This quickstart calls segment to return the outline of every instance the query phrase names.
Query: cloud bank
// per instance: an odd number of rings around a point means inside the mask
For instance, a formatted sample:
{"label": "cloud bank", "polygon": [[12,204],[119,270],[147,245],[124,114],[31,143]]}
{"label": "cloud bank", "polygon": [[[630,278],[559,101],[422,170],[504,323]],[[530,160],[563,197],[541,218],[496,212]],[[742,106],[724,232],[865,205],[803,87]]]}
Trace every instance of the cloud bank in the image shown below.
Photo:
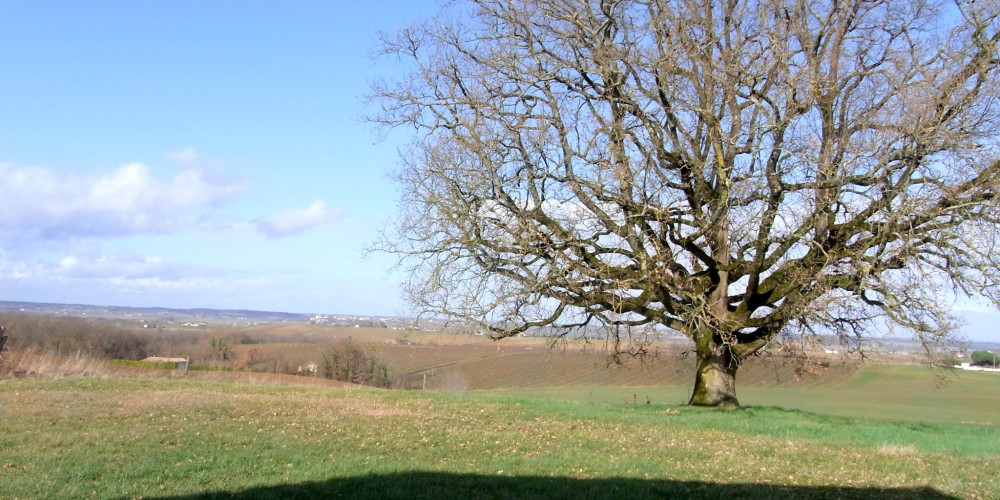
{"label": "cloud bank", "polygon": [[[273,295],[273,270],[249,264],[255,258],[229,260],[219,256],[232,251],[231,242],[240,241],[240,245],[255,244],[255,240],[293,237],[337,220],[341,214],[319,199],[309,206],[275,213],[247,213],[259,206],[240,202],[252,191],[249,181],[231,179],[209,164],[192,148],[167,154],[175,166],[160,171],[141,163],[128,163],[93,174],[0,162],[0,298],[47,302],[78,302],[183,306],[188,305],[243,306],[255,296]],[[276,250],[265,245],[263,253]]]}
{"label": "cloud bank", "polygon": [[196,169],[182,170],[166,181],[152,176],[150,168],[140,163],[129,163],[103,175],[89,176],[58,172],[40,167],[22,167],[0,163],[0,192],[4,193],[3,208],[0,212],[0,230],[25,233],[51,238],[74,236],[122,236],[148,232],[167,233],[175,231],[192,219],[188,210],[216,206],[246,191],[247,185],[219,176],[213,176]]}

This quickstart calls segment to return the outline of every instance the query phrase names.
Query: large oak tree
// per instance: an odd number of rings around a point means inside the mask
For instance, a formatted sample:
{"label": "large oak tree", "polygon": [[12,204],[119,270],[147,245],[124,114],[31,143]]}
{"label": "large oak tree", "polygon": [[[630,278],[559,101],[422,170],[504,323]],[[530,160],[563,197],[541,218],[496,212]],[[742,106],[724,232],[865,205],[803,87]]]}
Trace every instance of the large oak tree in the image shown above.
{"label": "large oak tree", "polygon": [[615,331],[652,325],[682,332],[694,341],[698,362],[692,405],[736,406],[735,376],[742,361],[788,331],[809,331],[855,338],[884,324],[901,325],[929,343],[954,331],[953,298],[973,294],[1000,305],[997,190],[1000,177],[997,3],[989,1],[879,0],[825,1],[589,0],[478,0],[449,3],[438,16],[383,37],[382,52],[408,68],[400,78],[373,83],[371,97],[379,108],[370,119],[380,125],[413,131],[398,172],[402,211],[376,247],[397,254],[407,274],[407,295],[420,310],[477,321],[499,338],[542,327],[561,332],[596,323]]}

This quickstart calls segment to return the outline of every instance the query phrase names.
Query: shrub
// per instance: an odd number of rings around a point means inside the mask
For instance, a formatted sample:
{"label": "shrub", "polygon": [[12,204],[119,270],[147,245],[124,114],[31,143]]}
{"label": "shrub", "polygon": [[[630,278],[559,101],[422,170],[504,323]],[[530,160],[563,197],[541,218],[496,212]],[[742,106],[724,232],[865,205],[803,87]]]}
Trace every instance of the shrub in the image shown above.
{"label": "shrub", "polygon": [[241,350],[232,364],[232,368],[235,370],[252,370],[254,364],[258,362],[261,358],[260,351],[255,347]]}
{"label": "shrub", "polygon": [[391,382],[387,366],[384,362],[380,360],[371,352],[366,352],[365,348],[349,338],[337,341],[331,349],[324,354],[320,367],[320,375],[326,378],[364,385],[379,387],[389,387]]}
{"label": "shrub", "polygon": [[991,352],[983,350],[979,350],[977,351],[973,351],[971,355],[972,363],[977,366],[985,366],[992,367],[1000,365],[1000,357]]}

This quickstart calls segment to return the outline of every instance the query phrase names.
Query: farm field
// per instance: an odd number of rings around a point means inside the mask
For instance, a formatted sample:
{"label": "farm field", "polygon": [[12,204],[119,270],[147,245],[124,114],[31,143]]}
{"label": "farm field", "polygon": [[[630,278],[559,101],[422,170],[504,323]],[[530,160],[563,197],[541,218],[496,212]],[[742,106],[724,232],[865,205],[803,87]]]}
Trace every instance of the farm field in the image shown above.
{"label": "farm field", "polygon": [[[665,350],[657,357],[643,361],[629,360],[623,365],[609,364],[609,353],[600,351],[531,349],[527,348],[508,348],[500,352],[470,353],[467,349],[464,359],[458,358],[459,348],[440,348],[419,352],[412,348],[395,354],[390,350],[382,350],[390,360],[396,361],[403,352],[425,364],[403,380],[403,387],[422,388],[422,375],[427,375],[427,388],[449,391],[534,388],[542,387],[641,386],[687,385],[693,381],[695,365],[693,358],[684,356],[680,350]],[[795,374],[802,367],[794,361],[776,359],[747,361],[741,368],[740,381],[759,388],[780,385],[806,387],[818,384],[836,383],[857,370],[857,364],[838,362],[812,373]],[[454,362],[442,363],[449,356],[455,357]],[[438,364],[428,368],[429,359]]]}
{"label": "farm field", "polygon": [[[940,394],[930,378],[911,367],[868,367],[829,387],[762,387],[740,391],[746,405],[742,411],[719,412],[653,402],[614,401],[614,391],[635,392],[634,388],[566,387],[504,394],[377,390],[353,387],[290,385],[280,378],[239,379],[111,374],[90,377],[0,378],[0,492],[4,498],[997,498],[1000,426],[982,415],[996,409],[999,378],[957,376]],[[840,413],[856,415],[862,400],[873,418],[836,416],[837,401],[827,401],[829,411],[794,409],[797,400],[811,392],[834,391],[841,398],[853,395]],[[900,408],[946,403],[960,405],[948,412],[900,415]],[[807,398],[814,407],[834,392]]]}
{"label": "farm field", "polygon": [[[234,344],[231,356],[238,359],[245,351],[254,350],[257,361],[254,370],[275,372],[278,367],[299,367],[321,364],[323,355],[337,342],[349,339],[364,346],[366,351],[386,363],[397,387],[455,392],[559,387],[630,386],[687,386],[693,379],[695,360],[684,353],[691,348],[687,342],[658,342],[650,346],[654,354],[642,360],[626,359],[623,365],[610,364],[609,347],[603,341],[585,342],[577,340],[558,341],[553,345],[550,339],[537,337],[519,337],[496,342],[480,336],[446,333],[303,325],[253,327],[236,330],[230,335],[245,341],[264,337],[270,342]],[[739,382],[749,387],[791,386],[804,387],[839,382],[856,371],[857,365],[852,359],[835,356],[824,357],[826,368],[803,371],[799,360],[774,355],[749,361],[741,368]],[[658,402],[676,402],[659,398]]]}

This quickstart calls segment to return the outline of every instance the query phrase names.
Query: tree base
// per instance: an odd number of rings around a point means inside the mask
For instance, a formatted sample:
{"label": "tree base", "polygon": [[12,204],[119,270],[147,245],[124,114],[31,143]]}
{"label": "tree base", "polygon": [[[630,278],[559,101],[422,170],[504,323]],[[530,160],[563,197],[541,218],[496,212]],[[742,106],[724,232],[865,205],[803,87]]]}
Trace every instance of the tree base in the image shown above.
{"label": "tree base", "polygon": [[726,356],[718,355],[710,355],[699,359],[694,389],[688,405],[723,409],[736,409],[740,407],[735,390],[735,377],[738,364]]}

